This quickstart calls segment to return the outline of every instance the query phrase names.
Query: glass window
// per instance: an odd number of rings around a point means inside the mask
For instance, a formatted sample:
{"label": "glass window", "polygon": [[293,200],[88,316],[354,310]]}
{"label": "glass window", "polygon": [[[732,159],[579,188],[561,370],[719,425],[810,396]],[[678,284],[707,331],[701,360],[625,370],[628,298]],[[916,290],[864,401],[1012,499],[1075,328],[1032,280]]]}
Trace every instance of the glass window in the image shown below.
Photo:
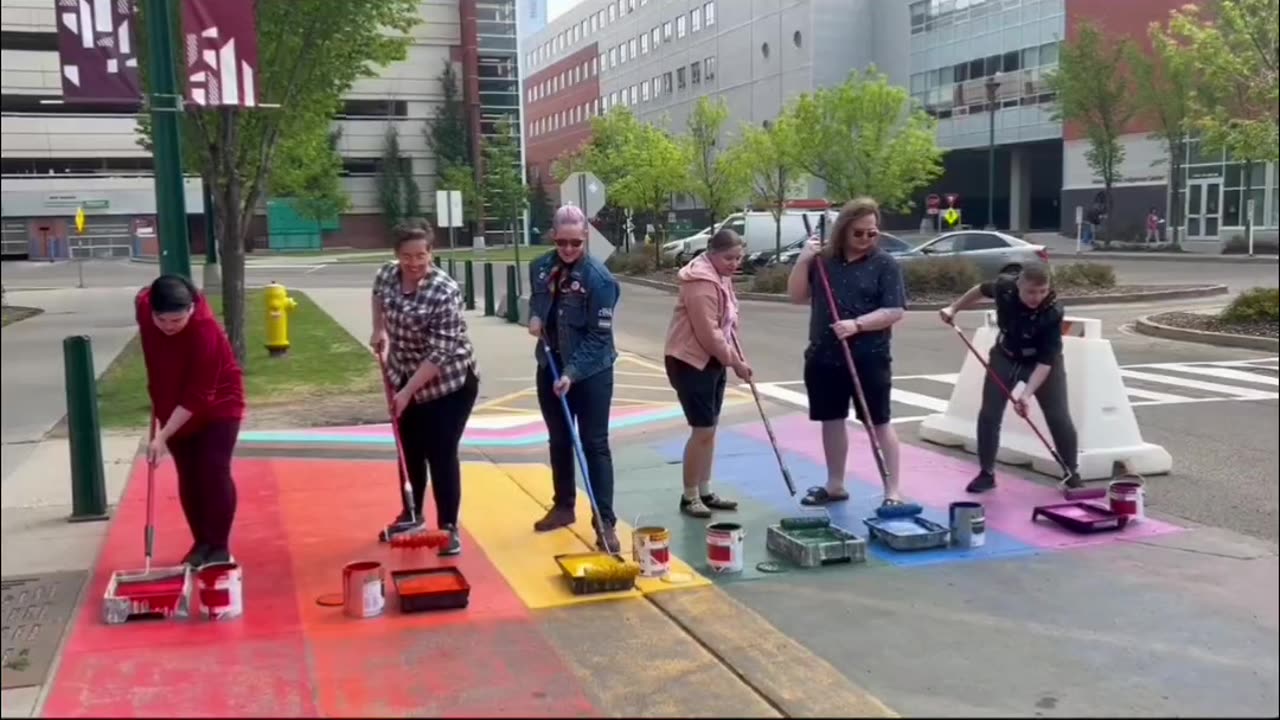
{"label": "glass window", "polygon": [[598,30],[598,18],[596,14],[593,14],[590,18],[590,31],[593,33]]}
{"label": "glass window", "polygon": [[701,28],[701,8],[695,8],[690,13],[690,18],[691,32],[699,32]]}
{"label": "glass window", "polygon": [[1222,202],[1223,214],[1222,225],[1230,227],[1238,227],[1243,225],[1242,191],[1239,189],[1225,189],[1222,194]]}
{"label": "glass window", "polygon": [[696,62],[689,66],[691,80],[691,84],[698,85],[701,81],[701,64]]}
{"label": "glass window", "polygon": [[709,81],[715,77],[716,57],[709,57],[704,60],[705,67],[704,72],[705,78]]}
{"label": "glass window", "polygon": [[967,251],[986,250],[1004,248],[1008,247],[1007,242],[996,235],[984,233],[971,233],[963,236],[961,243],[961,249]]}
{"label": "glass window", "polygon": [[677,39],[684,38],[686,34],[686,18],[683,14],[676,19],[676,31]]}
{"label": "glass window", "polygon": [[919,34],[924,32],[929,5],[929,0],[923,0],[911,4],[909,11],[910,14],[911,34]]}
{"label": "glass window", "polygon": [[672,21],[667,21],[663,23],[662,30],[662,35],[664,43],[671,40],[672,36]]}
{"label": "glass window", "polygon": [[1021,62],[1021,53],[1017,51],[1008,52],[1003,55],[1001,71],[1006,72],[1012,72],[1021,69],[1020,60]]}
{"label": "glass window", "polygon": [[629,56],[634,59],[637,55],[637,42],[636,38],[631,38],[628,43],[629,52]]}
{"label": "glass window", "polygon": [[638,97],[638,91],[637,86],[633,85],[630,89],[630,100],[633,105],[637,103]]}
{"label": "glass window", "polygon": [[650,98],[650,84],[648,80],[642,82],[640,86],[641,90],[640,93],[641,101],[648,102]]}
{"label": "glass window", "polygon": [[984,73],[980,77],[986,77],[994,75],[1001,71],[1001,55],[993,55],[985,58],[984,67]]}
{"label": "glass window", "polygon": [[1027,48],[1022,51],[1022,68],[1034,68],[1039,66],[1040,62],[1040,48],[1037,46],[1031,48]]}
{"label": "glass window", "polygon": [[609,65],[611,68],[618,66],[618,48],[614,47],[609,49]]}
{"label": "glass window", "polygon": [[957,240],[962,235],[953,235],[943,237],[932,243],[924,246],[928,248],[930,252],[937,253],[948,253],[956,251]]}
{"label": "glass window", "polygon": [[616,6],[611,3],[608,8],[608,20],[611,24],[616,18]]}
{"label": "glass window", "polygon": [[663,91],[665,94],[669,94],[673,92],[673,83],[672,72],[666,72],[663,76]]}
{"label": "glass window", "polygon": [[628,13],[635,11],[635,0],[627,0],[626,5]]}
{"label": "glass window", "polygon": [[602,9],[596,13],[596,15],[598,22],[598,26],[602,29],[605,25],[606,21],[606,17],[605,10]]}
{"label": "glass window", "polygon": [[713,0],[712,2],[706,2],[703,8],[704,16],[704,22],[705,26],[710,27],[715,24],[715,4]]}
{"label": "glass window", "polygon": [[1040,65],[1057,65],[1059,57],[1059,46],[1058,42],[1051,42],[1040,46]]}
{"label": "glass window", "polygon": [[681,67],[676,70],[676,86],[678,90],[683,90],[686,86],[686,79],[684,67]]}
{"label": "glass window", "polygon": [[1268,226],[1273,227],[1280,226],[1280,196],[1280,189],[1273,183],[1271,190],[1270,201],[1271,199],[1269,220],[1267,223]]}
{"label": "glass window", "polygon": [[651,37],[651,44],[655,51],[658,47],[660,43],[660,27],[654,27],[650,33]]}
{"label": "glass window", "polygon": [[641,54],[647,54],[649,50],[649,36],[647,33],[641,35],[639,39],[640,41],[640,50]]}

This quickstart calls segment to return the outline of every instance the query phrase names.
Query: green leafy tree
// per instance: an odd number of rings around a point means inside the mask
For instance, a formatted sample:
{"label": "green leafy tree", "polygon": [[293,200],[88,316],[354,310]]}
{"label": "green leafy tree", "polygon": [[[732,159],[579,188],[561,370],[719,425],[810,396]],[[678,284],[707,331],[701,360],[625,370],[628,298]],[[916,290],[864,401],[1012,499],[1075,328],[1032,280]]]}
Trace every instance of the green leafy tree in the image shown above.
{"label": "green leafy tree", "polygon": [[462,193],[468,235],[477,235],[479,228],[483,227],[483,200],[476,178],[471,134],[456,67],[452,61],[444,60],[440,74],[441,100],[434,117],[427,122],[424,132],[427,144],[435,159],[436,187],[442,190],[455,190]]}
{"label": "green leafy tree", "polygon": [[1081,23],[1075,40],[1063,44],[1057,70],[1049,74],[1047,82],[1057,95],[1054,113],[1055,120],[1079,123],[1090,145],[1084,156],[1087,164],[1103,183],[1106,212],[1104,243],[1109,245],[1111,238],[1111,207],[1112,189],[1120,177],[1125,151],[1119,139],[1138,109],[1132,82],[1125,70],[1125,61],[1134,54],[1129,40],[1104,37],[1098,29],[1089,23]]}
{"label": "green leafy tree", "polygon": [[342,161],[337,149],[342,133],[340,127],[332,127],[324,134],[315,131],[303,133],[293,140],[281,143],[273,171],[268,180],[268,191],[272,197],[294,198],[297,210],[301,216],[319,220],[333,217],[349,209],[350,201],[341,183]]}
{"label": "green leafy tree", "polygon": [[1172,201],[1168,209],[1167,218],[1172,242],[1178,245],[1183,224],[1183,205],[1180,201],[1186,152],[1186,135],[1189,115],[1192,77],[1186,64],[1178,62],[1175,48],[1160,23],[1152,23],[1148,29],[1153,51],[1149,54],[1141,52],[1136,45],[1130,45],[1127,63],[1135,85],[1134,99],[1138,112],[1154,122],[1153,136],[1165,146],[1168,159],[1168,176]]}
{"label": "green leafy tree", "polygon": [[[1280,4],[1273,0],[1211,0],[1206,7],[1187,5],[1171,14],[1167,31],[1170,58],[1192,78],[1188,127],[1198,135],[1204,148],[1213,151],[1224,151],[1230,159],[1244,163],[1245,199],[1252,195],[1253,164],[1278,160],[1277,118],[1280,113],[1277,67],[1280,44],[1277,27],[1280,22]],[[1247,231],[1251,228],[1252,221],[1242,205]]]}
{"label": "green leafy tree", "polygon": [[[376,75],[379,67],[405,58],[409,30],[420,21],[418,0],[256,0],[255,7],[260,61],[257,79],[260,103],[268,107],[241,109],[236,107],[190,108],[183,114],[184,163],[187,171],[201,175],[212,189],[215,229],[222,258],[223,323],[240,362],[246,362],[244,263],[252,217],[284,156],[311,174],[333,164],[327,142],[329,123],[342,98],[358,78]],[[134,37],[146,66],[146,15],[142,11]],[[185,82],[185,53],[177,52],[174,69],[180,83]],[[143,144],[149,146],[151,126],[145,118],[140,124]],[[174,23],[174,48],[186,47],[178,23]]]}
{"label": "green leafy tree", "polygon": [[520,241],[518,228],[528,201],[528,194],[524,183],[519,146],[508,122],[497,123],[495,135],[483,141],[484,169],[485,173],[483,191],[486,206],[510,234],[513,242],[517,284],[517,295],[521,293],[521,280],[519,246]]}
{"label": "green leafy tree", "polygon": [[874,197],[887,210],[905,212],[912,208],[912,194],[942,173],[942,152],[936,141],[936,122],[924,112],[913,108],[908,90],[889,83],[888,77],[872,68],[864,72],[854,71],[842,85],[802,95],[783,113],[793,130],[792,154],[795,162],[802,172],[825,182],[829,198],[838,203],[863,195]]}
{"label": "green leafy tree", "polygon": [[551,198],[543,181],[529,180],[529,195],[530,227],[540,233],[545,234],[551,226],[554,214],[554,210]]}
{"label": "green leafy tree", "polygon": [[388,228],[394,228],[406,218],[402,181],[403,169],[403,160],[398,139],[398,134],[394,126],[389,124],[384,135],[384,149],[379,164],[379,171],[376,182],[379,202],[384,222]]}
{"label": "green leafy tree", "polygon": [[775,251],[780,253],[782,246],[781,219],[787,201],[804,179],[792,147],[794,140],[791,124],[785,117],[768,123],[762,128],[744,124],[741,139],[729,151],[725,161],[733,164],[748,180],[752,203],[767,207],[775,221]]}
{"label": "green leafy tree", "polygon": [[726,150],[730,145],[728,139],[723,137],[725,125],[729,118],[729,109],[723,98],[711,98],[704,96],[697,101],[687,121],[686,151],[691,158],[689,189],[710,213],[711,224],[728,214],[732,209],[748,192],[748,182],[740,164],[725,161]]}
{"label": "green leafy tree", "polygon": [[[456,190],[462,194],[464,222],[471,233],[477,234],[476,230],[483,227],[484,209],[485,201],[481,186],[476,182],[474,170],[468,165],[455,165],[446,169],[444,176],[439,182],[439,190]],[[451,248],[454,241],[451,235]]]}
{"label": "green leafy tree", "polygon": [[[659,219],[669,210],[674,195],[689,190],[691,184],[688,176],[691,158],[686,145],[676,140],[663,128],[639,122],[626,109],[616,108],[605,118],[605,125],[610,131],[601,147],[594,144],[588,155],[588,167],[604,181],[605,174],[616,179],[611,183],[605,179],[611,204],[628,209],[639,215]],[[660,259],[660,243],[654,242],[655,256]]]}

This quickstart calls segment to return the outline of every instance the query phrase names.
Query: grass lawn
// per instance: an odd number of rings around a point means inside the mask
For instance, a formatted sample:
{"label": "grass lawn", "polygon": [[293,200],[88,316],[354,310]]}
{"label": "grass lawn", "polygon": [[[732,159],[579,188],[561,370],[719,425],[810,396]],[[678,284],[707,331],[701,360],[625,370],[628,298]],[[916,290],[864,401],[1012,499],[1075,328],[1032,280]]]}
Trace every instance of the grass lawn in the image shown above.
{"label": "grass lawn", "polygon": [[[508,263],[515,261],[514,248],[501,247],[480,251],[472,249],[460,249],[452,250],[436,247],[435,256],[446,262],[451,258],[460,263],[471,260],[477,264],[485,262]],[[336,263],[382,263],[394,258],[389,251],[385,256],[369,254],[353,255],[349,257],[339,256],[331,256]],[[545,254],[551,247],[544,245],[529,246],[520,249],[520,259],[522,263]]]}
{"label": "grass lawn", "polygon": [[[265,347],[265,317],[260,289],[246,292],[246,330],[247,352],[245,382],[250,415],[262,407],[283,409],[296,405],[299,415],[307,415],[309,410],[350,395],[385,403],[375,361],[369,351],[303,293],[290,291],[298,306],[289,319],[290,352],[282,358],[270,358]],[[146,374],[139,339],[135,336],[98,381],[100,419],[103,428],[146,428],[150,407],[146,387]],[[221,297],[209,297],[213,312],[221,319]],[[310,418],[300,417],[299,424]]]}
{"label": "grass lawn", "polygon": [[6,326],[34,316],[43,312],[43,309],[17,306],[4,306],[2,314],[2,326]]}

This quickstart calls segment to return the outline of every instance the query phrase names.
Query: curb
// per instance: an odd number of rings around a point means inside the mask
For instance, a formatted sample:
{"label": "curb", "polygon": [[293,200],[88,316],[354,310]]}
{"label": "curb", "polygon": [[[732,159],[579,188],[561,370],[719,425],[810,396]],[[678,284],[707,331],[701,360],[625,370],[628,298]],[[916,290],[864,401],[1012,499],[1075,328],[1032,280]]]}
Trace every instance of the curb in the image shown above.
{"label": "curb", "polygon": [[1275,352],[1280,352],[1280,339],[1264,338],[1173,327],[1152,321],[1150,315],[1137,319],[1134,325],[1136,331],[1141,334],[1164,339],[1212,345],[1220,347],[1230,347]]}
{"label": "curb", "polygon": [[[1135,303],[1163,300],[1208,297],[1227,294],[1229,291],[1226,285],[1214,284],[1187,288],[1084,296],[1059,296],[1061,302],[1093,305]],[[637,285],[674,293],[678,290],[678,286],[672,283],[617,274],[615,278],[620,282]],[[740,292],[736,296],[741,300],[747,300],[791,304],[789,298],[779,294]],[[934,311],[946,307],[947,303],[909,303],[908,311]],[[973,306],[977,308],[986,308],[994,306],[988,299]]]}
{"label": "curb", "polygon": [[1058,257],[1075,259],[1083,261],[1087,258],[1098,261],[1108,258],[1120,260],[1146,260],[1162,262],[1207,262],[1233,264],[1269,264],[1274,265],[1280,262],[1280,256],[1272,255],[1230,255],[1188,252],[1180,253],[1157,253],[1114,251],[1091,251],[1077,255],[1073,252],[1056,253]]}

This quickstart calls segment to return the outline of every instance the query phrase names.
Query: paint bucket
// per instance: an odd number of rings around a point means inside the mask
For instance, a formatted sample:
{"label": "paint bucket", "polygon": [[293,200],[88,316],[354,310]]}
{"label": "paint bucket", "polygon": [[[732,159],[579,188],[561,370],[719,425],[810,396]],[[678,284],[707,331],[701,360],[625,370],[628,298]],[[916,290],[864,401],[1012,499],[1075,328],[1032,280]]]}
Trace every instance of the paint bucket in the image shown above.
{"label": "paint bucket", "polygon": [[233,562],[207,564],[196,571],[196,588],[201,615],[212,620],[225,620],[238,618],[243,614],[242,572],[240,566]]}
{"label": "paint bucket", "polygon": [[670,533],[666,528],[655,526],[647,526],[633,529],[632,540],[632,559],[639,564],[642,576],[653,578],[665,577],[668,573],[670,568]]}
{"label": "paint bucket", "polygon": [[985,513],[983,505],[977,502],[952,502],[949,507],[951,545],[956,547],[965,548],[975,548],[982,547],[985,543]]}
{"label": "paint bucket", "polygon": [[360,619],[379,616],[383,612],[385,605],[385,576],[382,564],[375,561],[360,561],[347,564],[343,570],[343,603],[344,613],[349,617]]}
{"label": "paint bucket", "polygon": [[1143,483],[1137,479],[1111,482],[1108,490],[1110,509],[1115,513],[1127,516],[1130,523],[1143,519],[1145,515],[1144,502],[1144,490]]}
{"label": "paint bucket", "polygon": [[744,562],[744,545],[745,531],[739,523],[711,523],[707,527],[707,562],[711,570],[717,573],[734,573],[743,571]]}

